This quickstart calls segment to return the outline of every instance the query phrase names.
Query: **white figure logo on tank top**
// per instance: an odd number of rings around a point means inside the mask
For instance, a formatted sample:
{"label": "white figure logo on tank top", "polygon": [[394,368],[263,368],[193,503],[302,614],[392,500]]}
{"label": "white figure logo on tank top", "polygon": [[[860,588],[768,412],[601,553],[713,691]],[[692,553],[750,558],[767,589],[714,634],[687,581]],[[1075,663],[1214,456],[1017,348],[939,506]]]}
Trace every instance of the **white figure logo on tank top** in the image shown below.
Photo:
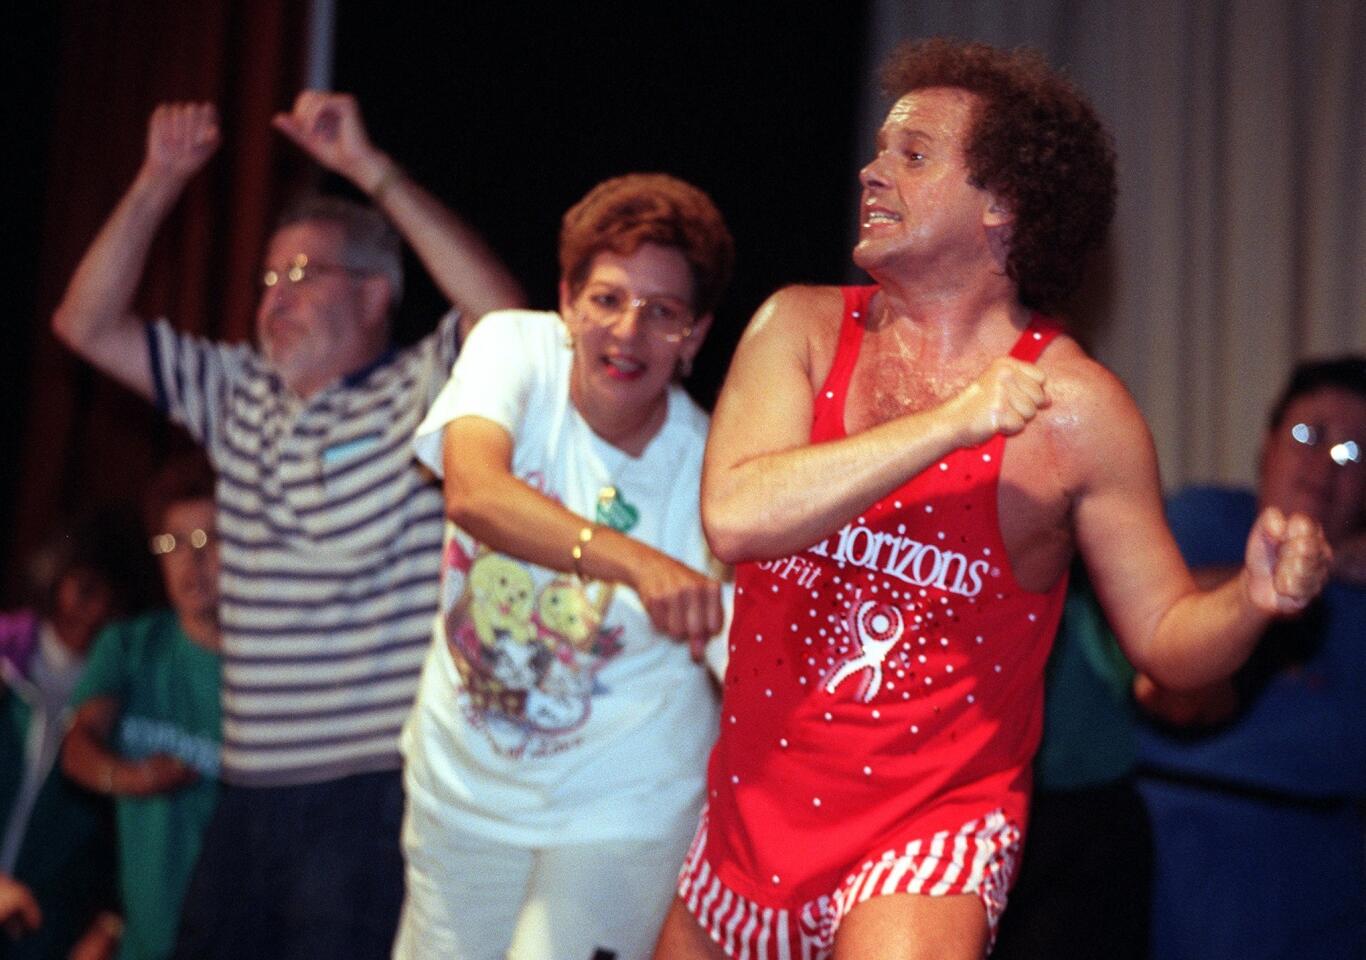
{"label": "white figure logo on tank top", "polygon": [[849,633],[857,639],[860,650],[858,655],[844,663],[827,681],[824,688],[832,695],[845,680],[869,671],[862,679],[858,696],[863,703],[870,703],[883,684],[883,663],[900,642],[905,626],[902,612],[897,606],[867,599],[854,607],[849,614]]}

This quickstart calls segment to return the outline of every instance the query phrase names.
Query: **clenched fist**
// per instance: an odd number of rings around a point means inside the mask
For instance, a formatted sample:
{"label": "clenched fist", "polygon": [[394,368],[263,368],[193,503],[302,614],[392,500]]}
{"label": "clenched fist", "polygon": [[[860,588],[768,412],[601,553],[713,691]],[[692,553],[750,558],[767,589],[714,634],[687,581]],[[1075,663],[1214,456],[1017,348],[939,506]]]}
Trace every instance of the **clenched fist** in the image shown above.
{"label": "clenched fist", "polygon": [[143,174],[147,177],[180,185],[200,170],[220,145],[220,134],[216,109],[212,104],[202,102],[162,103],[153,112],[149,120]]}
{"label": "clenched fist", "polygon": [[369,139],[355,98],[348,94],[306,90],[298,95],[291,112],[278,114],[272,119],[273,126],[325,167],[344,176],[367,193],[373,193],[391,162],[383,153],[375,148]]}
{"label": "clenched fist", "polygon": [[652,551],[649,562],[644,562],[636,569],[631,585],[640,597],[648,615],[656,629],[688,645],[694,660],[700,660],[707,641],[722,629],[723,617],[720,583],[699,573],[663,554]]}
{"label": "clenched fist", "polygon": [[947,415],[956,419],[960,428],[959,446],[970,447],[985,442],[997,433],[1008,436],[1020,433],[1039,411],[1050,403],[1046,388],[1046,376],[1038,366],[1011,357],[997,359],[974,381],[959,394],[948,401],[942,408]]}
{"label": "clenched fist", "polygon": [[1310,603],[1326,584],[1332,565],[1333,555],[1320,525],[1304,514],[1293,514],[1288,518],[1276,507],[1267,507],[1259,516],[1248,538],[1244,572],[1249,597],[1255,606],[1267,613],[1281,615],[1297,613]]}

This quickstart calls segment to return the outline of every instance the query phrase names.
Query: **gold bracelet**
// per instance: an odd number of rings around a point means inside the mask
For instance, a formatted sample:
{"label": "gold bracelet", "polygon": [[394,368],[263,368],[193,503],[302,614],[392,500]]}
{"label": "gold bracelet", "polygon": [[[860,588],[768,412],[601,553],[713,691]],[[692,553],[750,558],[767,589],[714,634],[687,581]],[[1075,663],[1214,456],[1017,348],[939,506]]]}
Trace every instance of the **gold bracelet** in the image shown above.
{"label": "gold bracelet", "polygon": [[583,549],[593,538],[595,530],[594,526],[590,524],[584,526],[578,533],[577,541],[571,550],[572,566],[575,576],[581,581],[586,579],[581,568],[581,563],[583,556]]}
{"label": "gold bracelet", "polygon": [[369,192],[369,196],[372,202],[377,205],[381,203],[383,195],[391,186],[401,178],[402,172],[397,163],[390,161],[383,173]]}

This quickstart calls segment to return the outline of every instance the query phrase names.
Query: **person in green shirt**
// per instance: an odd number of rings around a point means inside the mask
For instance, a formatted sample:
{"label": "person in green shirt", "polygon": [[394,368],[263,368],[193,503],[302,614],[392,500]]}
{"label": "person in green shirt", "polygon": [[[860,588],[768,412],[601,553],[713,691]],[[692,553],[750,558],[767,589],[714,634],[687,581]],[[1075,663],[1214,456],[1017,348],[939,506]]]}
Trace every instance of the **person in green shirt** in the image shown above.
{"label": "person in green shirt", "polygon": [[216,800],[221,726],[219,699],[218,559],[212,473],[201,454],[171,461],[154,479],[147,492],[145,510],[152,552],[157,556],[171,608],[113,624],[99,636],[71,699],[77,710],[63,747],[62,768],[77,783],[115,798],[122,922],[112,917],[103,927],[109,932],[108,956],[116,944],[120,960],[160,960],[171,953],[188,881]]}

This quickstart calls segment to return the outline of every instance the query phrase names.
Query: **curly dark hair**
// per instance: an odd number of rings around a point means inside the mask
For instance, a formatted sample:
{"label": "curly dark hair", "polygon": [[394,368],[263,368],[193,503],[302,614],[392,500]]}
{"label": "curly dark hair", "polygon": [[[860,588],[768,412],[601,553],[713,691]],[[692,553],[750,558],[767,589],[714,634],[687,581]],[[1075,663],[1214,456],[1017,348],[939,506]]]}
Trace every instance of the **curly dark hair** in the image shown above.
{"label": "curly dark hair", "polygon": [[1033,50],[1005,51],[980,42],[960,42],[939,38],[900,44],[882,70],[884,92],[894,99],[926,87],[955,87],[977,96],[964,157],[973,184],[990,191],[1011,209],[1015,217],[1006,267],[1023,305],[1038,310],[1058,309],[1079,286],[1087,255],[1101,244],[1114,212],[1116,190],[1115,159],[1111,139],[1086,97]]}
{"label": "curly dark hair", "polygon": [[594,256],[605,251],[627,256],[647,242],[680,250],[692,269],[694,293],[692,307],[700,314],[710,313],[717,305],[731,277],[735,256],[733,240],[718,209],[706,193],[686,182],[662,173],[632,173],[601,182],[564,214],[559,244],[561,276],[576,295],[586,279]]}

